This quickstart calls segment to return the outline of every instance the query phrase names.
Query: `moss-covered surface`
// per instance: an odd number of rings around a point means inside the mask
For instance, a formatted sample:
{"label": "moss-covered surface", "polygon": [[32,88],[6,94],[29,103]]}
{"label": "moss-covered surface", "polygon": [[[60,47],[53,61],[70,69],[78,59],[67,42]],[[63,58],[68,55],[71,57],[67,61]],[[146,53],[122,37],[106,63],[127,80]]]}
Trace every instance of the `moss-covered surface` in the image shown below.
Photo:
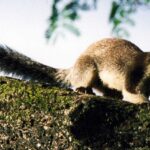
{"label": "moss-covered surface", "polygon": [[7,78],[1,77],[0,80],[0,150],[30,150],[38,149],[41,150],[86,150],[122,150],[126,149],[141,150],[145,150],[150,149],[150,104],[135,105],[125,102],[107,99],[102,97],[86,95],[80,95],[71,91],[56,87],[49,87],[44,85]]}

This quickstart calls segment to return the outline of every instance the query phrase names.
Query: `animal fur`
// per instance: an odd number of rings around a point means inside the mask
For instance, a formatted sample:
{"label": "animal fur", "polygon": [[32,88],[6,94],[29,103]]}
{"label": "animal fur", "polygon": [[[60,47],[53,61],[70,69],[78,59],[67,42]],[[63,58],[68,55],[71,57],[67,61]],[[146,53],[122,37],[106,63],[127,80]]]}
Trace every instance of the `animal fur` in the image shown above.
{"label": "animal fur", "polygon": [[143,52],[142,50],[132,43],[128,41],[121,39],[112,38],[99,41],[91,45],[77,60],[74,66],[68,69],[58,69],[47,66],[34,61],[27,57],[7,47],[0,46],[0,69],[5,72],[14,74],[21,77],[25,79],[30,79],[35,81],[39,81],[47,83],[54,81],[59,84],[63,82],[64,84],[73,86],[78,91],[88,93],[92,93],[92,87],[100,91],[106,96],[114,96],[116,92],[119,96],[123,95],[123,100],[133,103],[142,103],[148,101],[149,94],[150,90],[150,53]]}

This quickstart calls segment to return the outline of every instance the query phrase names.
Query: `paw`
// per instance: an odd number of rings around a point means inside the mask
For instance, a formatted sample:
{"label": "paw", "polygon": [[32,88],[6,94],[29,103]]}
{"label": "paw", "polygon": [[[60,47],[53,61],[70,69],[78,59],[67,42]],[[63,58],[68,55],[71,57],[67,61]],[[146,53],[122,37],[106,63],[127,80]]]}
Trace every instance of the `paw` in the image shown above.
{"label": "paw", "polygon": [[76,89],[76,92],[83,94],[83,93],[86,94],[90,94],[95,95],[95,94],[92,89],[93,88],[87,87],[88,88],[82,87],[80,87]]}

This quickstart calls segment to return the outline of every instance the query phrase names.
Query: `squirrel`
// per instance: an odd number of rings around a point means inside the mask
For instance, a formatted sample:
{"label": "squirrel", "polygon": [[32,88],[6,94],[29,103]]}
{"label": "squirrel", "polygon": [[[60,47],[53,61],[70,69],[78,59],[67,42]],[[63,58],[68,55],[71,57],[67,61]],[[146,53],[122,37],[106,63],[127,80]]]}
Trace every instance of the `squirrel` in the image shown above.
{"label": "squirrel", "polygon": [[80,56],[76,61],[73,67],[71,67],[68,69],[58,69],[44,65],[35,61],[24,55],[6,46],[0,46],[0,70],[6,72],[4,73],[15,75],[25,79],[47,83],[51,83],[54,82],[60,85],[64,84],[69,87],[70,86],[75,87],[76,91],[85,93],[94,94],[92,89],[96,89],[101,92],[102,92],[104,96],[114,96],[118,94],[118,98],[123,98],[123,100],[131,103],[140,104],[148,101],[149,94],[150,90],[150,52],[144,52],[134,44],[129,41],[123,39],[115,38],[108,38],[99,41],[93,44],[86,49]]}

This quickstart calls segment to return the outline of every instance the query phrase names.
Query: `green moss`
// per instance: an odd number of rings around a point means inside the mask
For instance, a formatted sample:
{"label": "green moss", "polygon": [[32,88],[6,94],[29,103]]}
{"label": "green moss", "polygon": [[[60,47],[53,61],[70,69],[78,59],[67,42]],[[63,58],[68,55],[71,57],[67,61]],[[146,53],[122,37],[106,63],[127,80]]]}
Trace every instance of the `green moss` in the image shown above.
{"label": "green moss", "polygon": [[81,149],[85,150],[113,149],[117,150],[124,149],[145,150],[150,148],[150,104],[135,105],[119,100],[112,100],[102,97],[78,94],[72,91],[57,87],[50,87],[45,85],[2,77],[0,79],[0,149],[29,149],[51,149],[76,150]]}
{"label": "green moss", "polygon": [[[0,119],[3,123],[0,126],[0,131],[1,131],[0,135],[3,134],[4,140],[2,137],[2,144],[0,149],[6,149],[10,147],[14,149],[18,148],[19,149],[30,149],[28,148],[36,149],[39,144],[43,149],[48,146],[53,149],[58,146],[55,142],[56,140],[64,138],[64,141],[69,140],[65,138],[65,133],[62,134],[61,126],[63,121],[66,120],[66,123],[68,123],[66,118],[64,114],[65,110],[69,109],[73,100],[72,96],[74,93],[70,91],[66,91],[65,89],[61,89],[57,87],[46,87],[43,85],[9,78],[5,78],[1,77],[0,80],[0,89],[1,87],[0,94]],[[12,138],[15,138],[15,142],[14,144]],[[65,141],[64,144],[58,147],[64,147]],[[63,132],[68,132],[65,128]],[[21,138],[21,144],[19,142]],[[37,143],[43,141],[43,143]],[[26,145],[24,148],[24,144]],[[71,134],[70,137],[71,139]]]}

